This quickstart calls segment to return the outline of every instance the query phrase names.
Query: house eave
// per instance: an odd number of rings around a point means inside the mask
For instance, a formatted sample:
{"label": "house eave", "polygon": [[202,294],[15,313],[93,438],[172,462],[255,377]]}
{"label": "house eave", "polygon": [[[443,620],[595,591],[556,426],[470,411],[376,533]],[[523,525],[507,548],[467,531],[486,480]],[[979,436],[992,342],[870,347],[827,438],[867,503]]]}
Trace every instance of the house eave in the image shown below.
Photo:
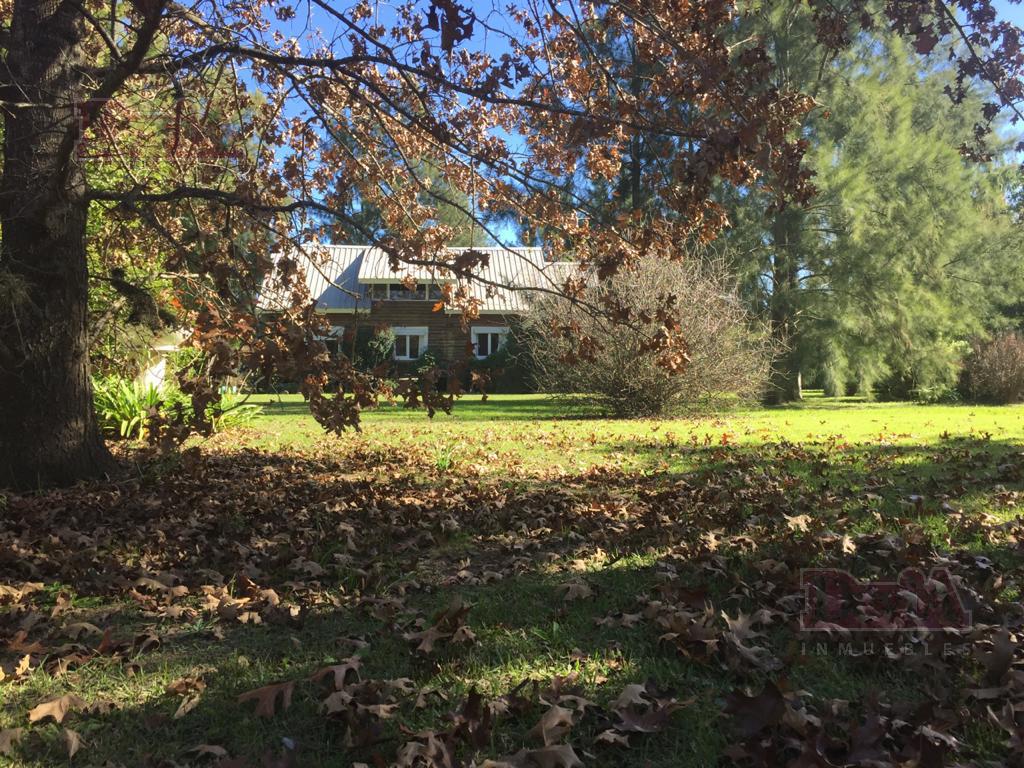
{"label": "house eave", "polygon": [[[405,278],[401,273],[395,273],[394,277],[386,278],[367,278],[359,277],[356,282],[359,284],[372,285],[378,285],[399,284],[403,282]],[[458,283],[457,279],[449,277],[445,278],[433,277],[428,278],[413,278],[417,284],[421,283],[450,284]]]}

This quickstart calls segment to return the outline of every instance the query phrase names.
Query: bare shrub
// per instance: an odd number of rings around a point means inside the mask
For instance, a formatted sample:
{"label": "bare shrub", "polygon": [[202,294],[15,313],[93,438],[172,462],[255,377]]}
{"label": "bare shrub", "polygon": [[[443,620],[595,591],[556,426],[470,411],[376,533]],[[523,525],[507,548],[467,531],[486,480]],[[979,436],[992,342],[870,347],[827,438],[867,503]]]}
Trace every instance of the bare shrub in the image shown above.
{"label": "bare shrub", "polygon": [[1024,337],[1016,333],[1006,333],[986,342],[975,344],[972,353],[966,361],[965,375],[967,390],[971,398],[979,401],[1000,404],[1024,402]]}
{"label": "bare shrub", "polygon": [[[767,334],[755,327],[738,298],[732,278],[721,261],[695,258],[676,263],[652,258],[641,261],[609,281],[590,283],[577,305],[561,297],[538,297],[519,330],[540,390],[562,397],[567,403],[618,416],[654,416],[684,411],[707,410],[762,395],[770,359]],[[676,315],[688,347],[689,363],[679,371],[668,371],[648,349],[660,323],[642,322],[642,318],[653,318],[668,296],[675,296]],[[628,308],[629,322],[612,322],[600,312],[588,311],[587,307],[620,306]]]}

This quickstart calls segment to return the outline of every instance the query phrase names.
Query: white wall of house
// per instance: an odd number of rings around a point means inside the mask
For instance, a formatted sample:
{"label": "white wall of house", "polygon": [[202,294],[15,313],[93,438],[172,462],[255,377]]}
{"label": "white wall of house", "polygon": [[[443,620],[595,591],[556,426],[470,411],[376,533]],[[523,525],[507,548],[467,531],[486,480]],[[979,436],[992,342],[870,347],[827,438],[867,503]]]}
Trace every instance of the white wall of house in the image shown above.
{"label": "white wall of house", "polygon": [[137,380],[142,386],[147,388],[151,386],[157,389],[162,389],[174,372],[169,371],[168,358],[170,354],[179,350],[181,342],[187,337],[183,331],[174,330],[165,332],[154,338],[151,344],[148,358],[140,370]]}

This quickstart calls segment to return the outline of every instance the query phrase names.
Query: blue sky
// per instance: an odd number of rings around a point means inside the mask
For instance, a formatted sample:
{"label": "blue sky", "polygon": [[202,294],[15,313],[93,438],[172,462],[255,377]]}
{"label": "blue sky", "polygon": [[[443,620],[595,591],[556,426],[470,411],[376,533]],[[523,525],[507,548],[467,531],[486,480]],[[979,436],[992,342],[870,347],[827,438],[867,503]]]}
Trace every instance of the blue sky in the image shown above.
{"label": "blue sky", "polygon": [[995,4],[1001,17],[1006,19],[1014,23],[1018,26],[1024,26],[1024,8],[1019,4],[1011,3],[1006,0],[995,0]]}
{"label": "blue sky", "polygon": [[[472,38],[461,45],[474,50],[485,50],[497,57],[507,50],[507,41],[504,36],[488,32],[488,26],[500,29],[507,28],[505,9],[508,3],[516,0],[465,0],[481,23],[476,25]],[[299,2],[295,9],[301,13],[296,19],[285,23],[274,21],[275,27],[288,36],[306,40],[310,31],[315,28],[328,40],[345,36],[345,27],[327,12],[313,5]],[[999,16],[1024,28],[1024,5],[1006,0],[994,0]],[[376,7],[377,19],[384,27],[390,27],[395,19],[394,9],[403,0],[378,0]],[[349,0],[331,0],[331,5],[340,10],[347,10],[353,3]],[[518,235],[511,228],[502,227],[501,240],[514,240]],[[430,5],[429,0],[418,0],[417,4],[425,15]],[[302,112],[302,105],[295,104],[296,112]],[[1019,126],[1011,130],[1020,130]]]}

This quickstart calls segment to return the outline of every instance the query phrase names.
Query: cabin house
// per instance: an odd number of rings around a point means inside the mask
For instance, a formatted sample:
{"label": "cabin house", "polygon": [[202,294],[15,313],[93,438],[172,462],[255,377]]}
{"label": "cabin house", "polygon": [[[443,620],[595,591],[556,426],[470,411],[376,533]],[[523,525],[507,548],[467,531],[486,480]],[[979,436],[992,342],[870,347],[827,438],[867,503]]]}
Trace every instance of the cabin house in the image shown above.
{"label": "cabin house", "polygon": [[[386,327],[395,335],[391,356],[400,367],[419,359],[428,351],[439,364],[450,365],[474,359],[485,360],[504,346],[514,318],[528,311],[532,297],[538,289],[559,290],[574,263],[546,261],[542,249],[493,247],[471,249],[487,256],[486,263],[475,270],[473,278],[464,280],[438,268],[402,265],[395,273],[385,251],[372,246],[316,245],[313,259],[298,256],[310,294],[317,300],[317,308],[331,321],[332,331],[324,340],[332,351],[363,334]],[[445,283],[466,287],[472,296],[480,300],[479,318],[466,322],[458,308],[439,305]],[[271,286],[260,299],[262,310],[272,313],[276,296]]]}

